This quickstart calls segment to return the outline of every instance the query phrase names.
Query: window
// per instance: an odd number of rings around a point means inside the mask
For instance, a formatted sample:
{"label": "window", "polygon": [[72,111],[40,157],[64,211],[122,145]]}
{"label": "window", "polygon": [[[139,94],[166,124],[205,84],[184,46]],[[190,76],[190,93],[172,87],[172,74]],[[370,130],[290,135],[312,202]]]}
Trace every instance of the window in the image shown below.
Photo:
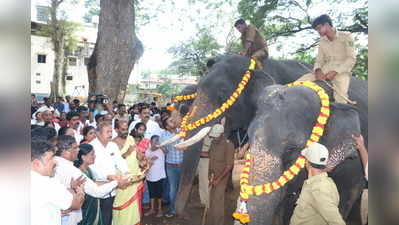
{"label": "window", "polygon": [[40,54],[38,54],[38,60],[37,58],[38,63],[46,63],[46,55]]}
{"label": "window", "polygon": [[36,84],[41,84],[41,81],[40,80],[36,80]]}
{"label": "window", "polygon": [[84,65],[88,65],[90,57],[89,59],[89,57],[85,57],[84,60]]}
{"label": "window", "polygon": [[77,58],[75,57],[70,57],[68,58],[69,66],[76,66],[77,64]]}
{"label": "window", "polygon": [[36,73],[36,76],[40,76],[41,74],[40,73]]}
{"label": "window", "polygon": [[49,18],[49,7],[47,6],[36,6],[36,13],[37,11],[36,19],[41,22],[47,22]]}
{"label": "window", "polygon": [[72,75],[68,75],[67,77],[66,75],[66,80],[70,80],[68,81],[73,80],[73,76]]}

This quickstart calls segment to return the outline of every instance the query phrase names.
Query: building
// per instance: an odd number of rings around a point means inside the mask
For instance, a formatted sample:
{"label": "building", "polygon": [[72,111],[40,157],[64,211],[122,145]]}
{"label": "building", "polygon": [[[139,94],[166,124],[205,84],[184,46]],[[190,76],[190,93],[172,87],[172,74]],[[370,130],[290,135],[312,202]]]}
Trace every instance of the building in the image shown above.
{"label": "building", "polygon": [[[49,8],[46,2],[40,1],[32,1],[31,10],[31,93],[35,93],[38,97],[47,96],[50,94],[53,77],[55,55],[52,46],[51,39],[42,32],[46,25],[49,18]],[[82,28],[78,30],[75,34],[78,41],[76,50],[71,52],[67,52],[66,56],[68,67],[66,78],[66,95],[77,96],[88,96],[88,78],[86,66],[94,48],[97,34],[97,28],[96,24],[81,24]]]}

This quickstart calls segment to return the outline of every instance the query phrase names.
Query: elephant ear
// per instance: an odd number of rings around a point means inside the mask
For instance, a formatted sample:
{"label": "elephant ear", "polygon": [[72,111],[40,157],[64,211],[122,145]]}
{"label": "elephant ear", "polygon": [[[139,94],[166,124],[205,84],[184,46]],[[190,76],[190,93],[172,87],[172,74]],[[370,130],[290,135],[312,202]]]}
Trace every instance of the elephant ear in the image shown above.
{"label": "elephant ear", "polygon": [[268,74],[261,70],[254,70],[250,81],[248,85],[248,90],[247,94],[250,102],[255,106],[257,105],[257,102],[259,98],[259,96],[264,96],[265,92],[265,90],[266,92],[268,87],[272,85],[276,87],[279,86],[281,87],[281,85],[273,85],[276,84],[274,78]]}
{"label": "elephant ear", "polygon": [[325,130],[325,133],[321,139],[320,142],[324,144],[330,151],[330,155],[328,165],[329,168],[333,168],[343,161],[347,158],[355,157],[357,153],[354,142],[351,135],[360,135],[360,123],[359,114],[357,110],[354,106],[347,104],[335,103],[331,103],[330,108],[331,110],[330,117]]}

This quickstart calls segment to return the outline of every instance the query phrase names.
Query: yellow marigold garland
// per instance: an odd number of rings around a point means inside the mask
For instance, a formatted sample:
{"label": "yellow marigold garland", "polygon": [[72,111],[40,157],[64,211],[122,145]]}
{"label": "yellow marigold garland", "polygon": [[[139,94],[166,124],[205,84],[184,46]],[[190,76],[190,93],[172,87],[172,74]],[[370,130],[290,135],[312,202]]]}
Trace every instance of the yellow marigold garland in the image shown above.
{"label": "yellow marigold garland", "polygon": [[181,131],[179,134],[180,136],[185,137],[187,133],[187,131],[190,131],[199,127],[205,124],[218,117],[233,105],[242,92],[245,88],[249,81],[251,77],[251,70],[255,69],[256,62],[253,58],[252,60],[251,58],[249,67],[247,71],[245,72],[243,77],[241,81],[238,85],[236,89],[230,97],[218,108],[211,113],[206,116],[191,123],[187,124],[188,122],[189,116],[186,115],[182,120],[181,127]]}
{"label": "yellow marigold garland", "polygon": [[[288,170],[284,171],[282,175],[274,182],[260,185],[249,185],[249,178],[251,163],[251,155],[247,154],[245,157],[245,162],[244,167],[240,175],[240,201],[241,201],[239,209],[233,215],[234,218],[244,224],[250,222],[250,218],[248,212],[246,208],[246,202],[251,195],[255,195],[268,194],[282,187],[287,183],[293,179],[304,167],[306,159],[302,156],[299,156],[296,161]],[[320,113],[317,119],[317,121],[313,128],[309,139],[307,140],[305,148],[301,151],[306,151],[309,145],[314,142],[318,142],[320,138],[324,132],[324,128],[326,124],[330,114],[329,101],[329,97],[321,87],[314,83],[309,81],[304,81],[302,82],[294,82],[287,85],[289,87],[293,86],[302,85],[310,88],[314,90],[318,95],[320,99],[321,103]]]}
{"label": "yellow marigold garland", "polygon": [[184,101],[193,99],[197,97],[197,93],[192,93],[194,94],[185,95],[177,96],[172,99],[172,103],[176,103],[180,101]]}

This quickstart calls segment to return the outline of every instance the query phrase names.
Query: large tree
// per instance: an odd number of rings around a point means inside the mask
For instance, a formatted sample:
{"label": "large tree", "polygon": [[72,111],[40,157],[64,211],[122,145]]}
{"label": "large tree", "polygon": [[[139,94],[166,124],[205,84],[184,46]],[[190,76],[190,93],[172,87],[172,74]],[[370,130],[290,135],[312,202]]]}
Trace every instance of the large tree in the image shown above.
{"label": "large tree", "polygon": [[142,44],[135,34],[135,0],[100,0],[100,11],[98,33],[95,48],[90,58],[88,65],[89,87],[89,92],[104,94],[110,97],[110,99],[122,102],[126,94],[128,80],[135,63],[141,56],[143,52],[143,48]]}
{"label": "large tree", "polygon": [[174,56],[176,60],[170,65],[170,69],[178,74],[182,75],[186,75],[201,76],[205,73],[207,68],[206,63],[207,59],[214,57],[218,54],[222,46],[218,44],[216,40],[212,35],[209,29],[204,28],[199,30],[195,36],[185,42],[172,47],[168,51]]}

